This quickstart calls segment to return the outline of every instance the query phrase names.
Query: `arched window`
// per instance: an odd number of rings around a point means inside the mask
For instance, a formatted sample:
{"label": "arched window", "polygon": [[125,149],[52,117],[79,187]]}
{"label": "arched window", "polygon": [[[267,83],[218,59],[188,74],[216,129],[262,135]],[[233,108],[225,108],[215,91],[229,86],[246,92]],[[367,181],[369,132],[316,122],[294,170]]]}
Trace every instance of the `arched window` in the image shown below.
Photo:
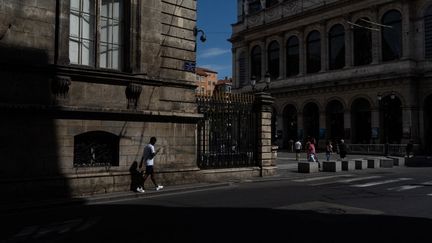
{"label": "arched window", "polygon": [[431,59],[432,57],[432,4],[427,10],[425,13],[424,20],[424,32],[425,38],[424,36],[425,46],[425,58],[427,59]]}
{"label": "arched window", "polygon": [[389,61],[393,60],[398,59],[402,56],[402,21],[401,12],[394,10],[390,10],[383,16],[382,21],[383,26],[382,29],[382,57],[383,61]]}
{"label": "arched window", "polygon": [[329,32],[329,67],[331,70],[344,68],[345,64],[345,31],[343,26],[339,24],[332,27]]}
{"label": "arched window", "polygon": [[293,36],[288,39],[287,43],[286,52],[286,68],[287,76],[291,76],[299,74],[299,41],[297,37]]}
{"label": "arched window", "polygon": [[372,36],[370,28],[371,28],[370,24],[362,20],[370,21],[366,18],[361,18],[363,19],[358,20],[353,27],[354,29],[353,33],[354,37],[354,66],[365,65],[372,63]]}
{"label": "arched window", "polygon": [[256,79],[259,80],[261,79],[261,48],[260,46],[256,46],[252,49],[251,56],[251,76],[255,76]]}
{"label": "arched window", "polygon": [[308,35],[307,40],[307,73],[315,73],[320,71],[321,69],[321,52],[320,33],[317,31],[313,31]]}
{"label": "arched window", "polygon": [[272,79],[277,79],[279,76],[279,71],[280,53],[279,55],[280,50],[279,45],[277,41],[273,41],[269,44],[268,49],[268,70]]}

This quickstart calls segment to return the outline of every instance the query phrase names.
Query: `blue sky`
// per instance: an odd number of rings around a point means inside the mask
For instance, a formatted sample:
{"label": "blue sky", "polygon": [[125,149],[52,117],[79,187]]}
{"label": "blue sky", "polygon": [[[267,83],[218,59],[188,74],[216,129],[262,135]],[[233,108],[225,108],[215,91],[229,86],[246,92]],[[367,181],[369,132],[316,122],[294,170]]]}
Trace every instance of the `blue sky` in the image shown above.
{"label": "blue sky", "polygon": [[236,0],[197,0],[197,27],[205,32],[207,39],[203,44],[199,39],[200,33],[197,37],[197,66],[208,68],[217,72],[218,72],[218,78],[222,80],[225,76],[232,77],[231,43],[226,39],[229,39],[232,33],[231,24],[235,23],[237,18],[236,13]]}

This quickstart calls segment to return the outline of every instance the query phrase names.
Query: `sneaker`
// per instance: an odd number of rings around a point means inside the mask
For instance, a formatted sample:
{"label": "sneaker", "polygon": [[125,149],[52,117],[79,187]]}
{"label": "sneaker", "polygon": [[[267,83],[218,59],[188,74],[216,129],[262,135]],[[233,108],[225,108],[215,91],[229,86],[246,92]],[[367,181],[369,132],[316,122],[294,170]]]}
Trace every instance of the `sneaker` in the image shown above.
{"label": "sneaker", "polygon": [[140,187],[135,190],[138,192],[143,193],[146,191]]}
{"label": "sneaker", "polygon": [[162,185],[158,185],[156,188],[157,191],[163,189],[163,186]]}

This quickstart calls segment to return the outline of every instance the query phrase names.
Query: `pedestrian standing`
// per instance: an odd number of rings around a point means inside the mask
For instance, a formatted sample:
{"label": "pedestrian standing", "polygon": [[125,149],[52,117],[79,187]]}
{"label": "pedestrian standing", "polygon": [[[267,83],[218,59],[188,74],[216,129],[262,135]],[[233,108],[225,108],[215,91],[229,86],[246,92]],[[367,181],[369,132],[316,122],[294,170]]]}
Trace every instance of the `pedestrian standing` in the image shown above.
{"label": "pedestrian standing", "polygon": [[333,147],[330,140],[329,139],[326,143],[326,161],[329,161],[332,153],[333,153]]}
{"label": "pedestrian standing", "polygon": [[150,140],[149,144],[147,144],[144,148],[143,156],[142,157],[139,168],[142,172],[144,161],[145,163],[145,172],[142,184],[137,190],[139,192],[145,192],[144,187],[145,182],[148,177],[149,175],[154,185],[156,190],[160,190],[164,188],[163,187],[162,185],[158,185],[154,177],[154,158],[156,154],[161,150],[159,149],[155,151],[155,147],[154,146],[156,142],[156,137],[151,137]]}
{"label": "pedestrian standing", "polygon": [[344,159],[346,156],[347,152],[347,148],[346,144],[345,144],[343,139],[340,140],[339,149],[339,154],[341,159]]}
{"label": "pedestrian standing", "polygon": [[298,138],[297,141],[295,143],[296,160],[297,161],[299,161],[301,151],[302,147],[302,144]]}
{"label": "pedestrian standing", "polygon": [[411,140],[407,143],[406,148],[406,157],[409,158],[410,158],[411,154],[413,150],[413,140]]}

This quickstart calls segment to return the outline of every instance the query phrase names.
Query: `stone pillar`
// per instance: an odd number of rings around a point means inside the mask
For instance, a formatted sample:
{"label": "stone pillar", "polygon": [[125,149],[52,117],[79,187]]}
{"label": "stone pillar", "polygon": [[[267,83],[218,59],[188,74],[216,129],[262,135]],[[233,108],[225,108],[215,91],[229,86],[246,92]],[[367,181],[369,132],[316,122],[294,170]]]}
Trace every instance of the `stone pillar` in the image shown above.
{"label": "stone pillar", "polygon": [[412,31],[414,32],[414,29],[412,25],[412,21],[410,20],[411,16],[411,7],[410,9],[411,3],[408,1],[402,1],[403,6],[402,7],[402,55],[401,59],[409,59],[411,56],[411,36],[413,36]]}
{"label": "stone pillar", "polygon": [[350,109],[346,109],[344,112],[344,131],[345,143],[351,143],[352,139],[351,132],[352,134],[351,127],[351,114]]}
{"label": "stone pillar", "polygon": [[[353,45],[353,32],[351,28],[349,28],[345,30],[345,68],[351,68],[353,65],[353,54],[354,50]],[[349,21],[351,21],[350,19]]]}
{"label": "stone pillar", "polygon": [[[380,63],[382,59],[381,58],[381,31],[372,31],[371,29],[372,41],[372,64],[376,64]],[[378,9],[375,7],[373,7],[372,10],[373,18],[371,21],[378,23],[380,23],[379,17],[378,14]],[[377,28],[376,26],[372,26],[373,28]]]}
{"label": "stone pillar", "polygon": [[273,110],[271,105],[274,103],[274,98],[268,93],[265,92],[255,93],[255,109],[257,116],[257,157],[260,168],[260,176],[270,176],[276,174],[276,158],[272,154],[271,127],[272,110]]}
{"label": "stone pillar", "polygon": [[328,66],[328,35],[326,29],[326,22],[324,21],[322,21],[320,25],[320,29],[321,47],[321,68],[320,72],[325,72],[329,69]]}
{"label": "stone pillar", "polygon": [[380,143],[380,133],[381,133],[380,129],[380,125],[379,116],[380,116],[378,107],[374,108],[372,108],[371,113],[371,126],[372,132],[371,130],[372,139],[372,143]]}
{"label": "stone pillar", "polygon": [[280,42],[279,61],[279,79],[285,79],[286,77],[286,56],[286,41],[287,41],[283,36],[279,39],[280,41]]}
{"label": "stone pillar", "polygon": [[304,30],[301,30],[298,37],[299,39],[299,75],[304,76],[306,73],[306,53],[305,49],[306,47],[304,34]]}

